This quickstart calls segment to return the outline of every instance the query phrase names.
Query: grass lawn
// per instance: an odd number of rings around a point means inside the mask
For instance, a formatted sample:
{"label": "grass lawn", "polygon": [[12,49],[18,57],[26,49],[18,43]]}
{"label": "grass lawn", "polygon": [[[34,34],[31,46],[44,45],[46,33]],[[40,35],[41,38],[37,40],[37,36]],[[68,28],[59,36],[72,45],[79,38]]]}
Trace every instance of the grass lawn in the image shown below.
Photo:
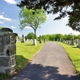
{"label": "grass lawn", "polygon": [[64,43],[58,42],[58,43],[64,47],[68,55],[72,61],[75,66],[75,67],[79,74],[80,74],[80,51],[79,47],[78,49],[76,45],[72,46],[73,45],[69,45]]}
{"label": "grass lawn", "polygon": [[[39,42],[37,46],[33,46],[32,44],[34,44],[32,42],[20,43],[22,42],[17,42],[16,45],[16,71],[19,71],[26,66],[26,65],[29,61],[30,60],[32,59],[35,54],[39,51],[44,44],[45,43],[39,44]],[[3,75],[5,74],[0,74],[0,80],[9,80],[9,79],[11,76],[7,74]]]}

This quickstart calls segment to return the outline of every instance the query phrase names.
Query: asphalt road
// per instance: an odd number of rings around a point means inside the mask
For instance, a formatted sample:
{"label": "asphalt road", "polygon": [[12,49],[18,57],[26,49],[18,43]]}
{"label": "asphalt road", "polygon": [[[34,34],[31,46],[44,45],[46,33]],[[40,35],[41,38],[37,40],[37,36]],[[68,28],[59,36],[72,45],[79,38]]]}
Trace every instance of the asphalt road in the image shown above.
{"label": "asphalt road", "polygon": [[75,68],[69,58],[67,54],[66,53],[66,52],[63,47],[58,44],[55,42],[47,42],[49,43],[45,43],[45,44],[42,48],[34,57],[31,63],[29,64],[22,70],[11,79],[9,80],[79,80],[77,76],[77,74]]}

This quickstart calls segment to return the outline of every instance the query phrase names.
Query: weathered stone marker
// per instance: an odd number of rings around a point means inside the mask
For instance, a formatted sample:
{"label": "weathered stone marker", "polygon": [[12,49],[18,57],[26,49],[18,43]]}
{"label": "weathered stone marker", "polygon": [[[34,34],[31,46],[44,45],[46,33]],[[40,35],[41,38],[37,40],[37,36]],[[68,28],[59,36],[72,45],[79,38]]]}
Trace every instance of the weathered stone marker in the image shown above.
{"label": "weathered stone marker", "polygon": [[44,42],[45,44],[46,40],[44,37]]}
{"label": "weathered stone marker", "polygon": [[25,39],[24,41],[24,35],[22,35],[22,41],[20,41],[24,43]]}
{"label": "weathered stone marker", "polygon": [[16,62],[15,58],[16,52],[16,43],[15,45],[16,41],[16,38],[17,34],[12,32],[14,31],[10,30],[12,29],[6,28],[1,28],[0,31],[0,73],[6,73],[11,74],[15,71],[16,67]]}
{"label": "weathered stone marker", "polygon": [[73,45],[74,45],[74,39],[72,39],[70,44]]}
{"label": "weathered stone marker", "polygon": [[80,40],[78,40],[78,44],[77,47],[80,48]]}
{"label": "weathered stone marker", "polygon": [[39,38],[39,43],[42,43],[42,39],[40,35]]}

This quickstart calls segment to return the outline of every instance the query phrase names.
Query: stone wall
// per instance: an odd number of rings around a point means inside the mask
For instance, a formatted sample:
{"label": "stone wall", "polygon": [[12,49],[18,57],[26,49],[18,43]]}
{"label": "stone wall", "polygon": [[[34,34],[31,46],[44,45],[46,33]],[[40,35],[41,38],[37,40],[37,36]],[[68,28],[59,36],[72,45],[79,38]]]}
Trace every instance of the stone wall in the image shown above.
{"label": "stone wall", "polygon": [[0,73],[7,73],[11,74],[15,71],[16,67],[15,69],[16,65],[16,59],[15,61],[16,50],[16,37],[15,33],[11,32],[12,31],[7,31],[6,29],[3,30],[6,30],[5,32],[3,31],[4,32],[0,32]]}

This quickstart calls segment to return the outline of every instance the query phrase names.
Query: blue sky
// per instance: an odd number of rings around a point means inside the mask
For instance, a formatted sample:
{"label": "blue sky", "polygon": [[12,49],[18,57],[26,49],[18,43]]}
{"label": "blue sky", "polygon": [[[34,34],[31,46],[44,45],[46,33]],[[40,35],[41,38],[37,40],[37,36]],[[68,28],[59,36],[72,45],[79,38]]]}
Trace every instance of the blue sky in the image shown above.
{"label": "blue sky", "polygon": [[[33,32],[33,29],[32,29],[28,27],[27,27],[23,30],[21,32],[19,25],[19,16],[18,18],[19,14],[20,8],[15,5],[21,1],[22,0],[0,0],[0,26],[2,26],[10,28],[14,31],[12,32],[18,33],[19,36],[23,35],[22,34],[26,35],[30,32]],[[60,20],[54,21],[53,19],[59,14],[54,15],[50,14],[48,15],[47,16],[47,20],[43,25],[42,23],[41,28],[37,29],[37,35],[40,36],[38,35],[49,34],[59,34],[57,33],[64,34],[68,34],[72,33],[73,34],[77,34],[75,35],[79,34],[78,30],[77,32],[72,30],[69,26],[66,26],[66,25],[68,22],[68,18],[67,17]]]}

